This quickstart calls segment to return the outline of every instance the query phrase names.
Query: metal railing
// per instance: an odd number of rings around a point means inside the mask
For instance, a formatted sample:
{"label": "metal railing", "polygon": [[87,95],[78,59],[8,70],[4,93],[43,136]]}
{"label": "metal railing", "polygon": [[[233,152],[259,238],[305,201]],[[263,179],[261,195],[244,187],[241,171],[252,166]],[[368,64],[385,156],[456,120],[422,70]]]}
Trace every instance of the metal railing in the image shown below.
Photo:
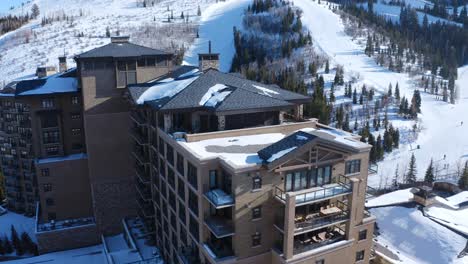
{"label": "metal railing", "polygon": [[[350,193],[352,189],[349,178],[343,175],[339,175],[333,178],[332,184],[323,186],[318,189],[308,192],[303,192],[305,193],[295,195],[296,204],[300,204],[312,201],[325,199],[331,197],[342,194]],[[275,186],[274,193],[276,197],[285,202],[286,200],[286,193],[283,189],[278,186]],[[338,185],[332,185],[333,183]],[[316,188],[315,186],[310,188]]]}
{"label": "metal railing", "polygon": [[378,173],[378,165],[376,164],[369,164],[368,171],[368,175],[378,174],[376,173]]}

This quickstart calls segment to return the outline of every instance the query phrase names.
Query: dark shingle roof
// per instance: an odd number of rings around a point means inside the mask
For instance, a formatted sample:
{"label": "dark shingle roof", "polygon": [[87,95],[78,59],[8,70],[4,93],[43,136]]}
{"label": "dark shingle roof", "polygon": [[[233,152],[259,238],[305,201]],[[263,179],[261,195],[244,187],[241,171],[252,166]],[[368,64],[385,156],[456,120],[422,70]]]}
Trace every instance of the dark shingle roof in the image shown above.
{"label": "dark shingle roof", "polygon": [[[220,112],[235,111],[245,111],[251,109],[285,108],[294,106],[297,103],[302,103],[311,99],[309,97],[285,90],[280,88],[259,83],[242,78],[233,74],[224,73],[211,69],[200,74],[197,78],[178,93],[169,98],[158,98],[153,101],[146,101],[145,103],[157,109],[164,111],[173,111],[191,109],[203,109]],[[183,68],[178,71],[157,80],[158,81],[143,84],[139,84],[129,87],[130,94],[134,101],[137,101],[140,96],[153,86],[162,85],[167,85],[167,82],[162,82],[162,79],[173,78],[177,81],[189,77],[188,75],[182,78],[178,77],[193,70],[195,68]],[[229,87],[230,94],[228,95],[214,107],[207,107],[200,104],[201,99],[209,92],[210,88],[220,84]],[[194,78],[195,75],[189,76]]]}
{"label": "dark shingle roof", "polygon": [[294,133],[271,145],[259,151],[258,152],[259,157],[265,161],[268,161],[274,155],[282,151],[287,150],[293,148],[298,148],[308,143],[317,138],[317,136],[302,131],[298,131]]}
{"label": "dark shingle roof", "polygon": [[78,86],[77,73],[76,68],[73,68],[63,73],[58,73],[43,78],[19,81],[15,86],[15,96],[25,96],[40,95],[49,94],[72,93],[78,91]]}
{"label": "dark shingle roof", "polygon": [[100,58],[109,57],[114,58],[137,57],[143,56],[166,55],[170,55],[172,54],[163,51],[150,48],[131,43],[110,43],[108,44],[91,50],[83,53],[76,56],[77,59],[90,58]]}

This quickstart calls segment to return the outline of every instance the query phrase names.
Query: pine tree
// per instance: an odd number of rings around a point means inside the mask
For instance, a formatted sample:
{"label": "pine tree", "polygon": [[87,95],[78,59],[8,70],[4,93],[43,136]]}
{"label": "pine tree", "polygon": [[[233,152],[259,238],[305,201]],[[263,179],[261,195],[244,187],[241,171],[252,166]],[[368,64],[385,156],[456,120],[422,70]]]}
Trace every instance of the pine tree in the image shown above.
{"label": "pine tree", "polygon": [[468,189],[468,162],[466,162],[465,165],[463,172],[459,180],[458,185],[460,189],[464,190]]}
{"label": "pine tree", "polygon": [[432,184],[434,180],[434,175],[433,160],[431,159],[430,163],[426,171],[424,180],[426,183],[430,183]]}
{"label": "pine tree", "polygon": [[309,64],[309,72],[312,76],[316,76],[317,74],[317,67],[315,63],[316,62],[313,62]]}
{"label": "pine tree", "polygon": [[108,39],[111,35],[109,27],[106,27],[106,37],[108,37]]}
{"label": "pine tree", "polygon": [[399,148],[399,140],[400,136],[399,129],[397,128],[394,133],[392,137],[393,141],[393,147],[395,148]]}
{"label": "pine tree", "polygon": [[357,92],[355,87],[353,94],[353,104],[357,104]]}
{"label": "pine tree", "polygon": [[395,89],[395,98],[396,100],[400,100],[400,94],[399,85],[397,81]]}
{"label": "pine tree", "polygon": [[29,253],[34,254],[35,248],[35,244],[30,237],[27,232],[22,232],[21,237],[21,242],[23,246],[24,250],[24,251]]}
{"label": "pine tree", "polygon": [[349,114],[346,114],[345,117],[344,124],[343,122],[343,127],[342,129],[346,131],[350,131],[349,118]]}
{"label": "pine tree", "polygon": [[417,174],[416,160],[413,152],[412,154],[409,166],[408,171],[406,175],[406,183],[410,184],[414,184],[416,181],[416,172]]}
{"label": "pine tree", "polygon": [[328,74],[330,70],[329,67],[329,62],[327,59],[325,67],[325,73]]}
{"label": "pine tree", "polygon": [[0,236],[0,255],[5,255],[6,251],[5,253],[5,248],[3,242],[3,240]]}
{"label": "pine tree", "polygon": [[355,118],[354,127],[354,131],[357,131],[358,129],[358,124],[357,117]]}
{"label": "pine tree", "polygon": [[398,178],[399,179],[398,165],[395,170],[395,172],[394,176],[392,180],[392,185],[394,189],[397,189],[399,184]]}
{"label": "pine tree", "polygon": [[33,19],[36,19],[38,16],[39,18],[40,12],[39,8],[37,4],[33,4],[32,8],[31,9],[31,15]]}
{"label": "pine tree", "polygon": [[390,82],[388,89],[388,92],[387,93],[388,97],[392,97],[392,86]]}
{"label": "pine tree", "polygon": [[11,225],[11,237],[13,246],[16,251],[16,254],[20,256],[24,254],[24,250],[21,243],[21,240],[20,240],[17,232],[13,225]]}
{"label": "pine tree", "polygon": [[13,248],[10,241],[9,241],[8,237],[5,236],[4,240],[3,238],[4,244],[3,243],[5,250],[6,254],[10,254],[13,253]]}
{"label": "pine tree", "polygon": [[362,105],[363,105],[363,95],[361,92],[359,99],[359,104]]}
{"label": "pine tree", "polygon": [[200,16],[201,16],[202,12],[201,14],[201,9],[199,4],[198,6],[197,15]]}

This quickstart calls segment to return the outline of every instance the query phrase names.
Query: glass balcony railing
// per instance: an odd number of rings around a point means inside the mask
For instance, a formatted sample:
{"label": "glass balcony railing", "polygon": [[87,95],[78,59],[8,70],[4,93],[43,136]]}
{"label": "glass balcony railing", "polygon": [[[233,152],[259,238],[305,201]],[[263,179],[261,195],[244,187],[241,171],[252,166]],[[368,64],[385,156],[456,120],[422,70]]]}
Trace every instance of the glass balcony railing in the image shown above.
{"label": "glass balcony railing", "polygon": [[221,238],[230,236],[234,235],[234,229],[232,221],[228,219],[222,217],[216,216],[209,216],[205,221],[205,223],[208,228],[217,238]]}
{"label": "glass balcony railing", "polygon": [[233,206],[234,204],[234,199],[231,195],[220,189],[214,189],[205,193],[204,196],[216,209],[218,209]]}

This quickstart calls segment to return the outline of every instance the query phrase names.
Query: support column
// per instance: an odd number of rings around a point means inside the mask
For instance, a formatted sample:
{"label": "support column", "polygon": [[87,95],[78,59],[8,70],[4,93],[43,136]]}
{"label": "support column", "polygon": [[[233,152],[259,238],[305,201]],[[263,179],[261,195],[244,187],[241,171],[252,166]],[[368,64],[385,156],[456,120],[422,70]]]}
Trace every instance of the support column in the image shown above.
{"label": "support column", "polygon": [[172,129],[172,114],[164,114],[164,131],[166,132],[170,132]]}
{"label": "support column", "polygon": [[352,190],[352,194],[349,194],[348,201],[348,207],[350,220],[346,226],[346,239],[348,240],[352,238],[351,235],[353,227],[356,226],[362,217],[358,217],[357,213],[362,213],[362,210],[359,210],[358,206],[359,202],[359,179],[354,178],[350,178],[349,177]]}
{"label": "support column", "polygon": [[295,219],[295,213],[296,201],[295,196],[291,196],[286,192],[285,212],[284,217],[284,228],[283,251],[285,259],[290,259],[293,257],[294,241]]}
{"label": "support column", "polygon": [[300,120],[303,119],[303,105],[301,104],[302,105],[297,105],[295,108],[295,118],[296,120]]}
{"label": "support column", "polygon": [[284,119],[285,112],[284,111],[280,111],[279,114],[279,124],[283,124],[285,117]]}
{"label": "support column", "polygon": [[220,115],[219,117],[218,115],[218,130],[221,131],[225,130],[225,117],[224,115]]}

